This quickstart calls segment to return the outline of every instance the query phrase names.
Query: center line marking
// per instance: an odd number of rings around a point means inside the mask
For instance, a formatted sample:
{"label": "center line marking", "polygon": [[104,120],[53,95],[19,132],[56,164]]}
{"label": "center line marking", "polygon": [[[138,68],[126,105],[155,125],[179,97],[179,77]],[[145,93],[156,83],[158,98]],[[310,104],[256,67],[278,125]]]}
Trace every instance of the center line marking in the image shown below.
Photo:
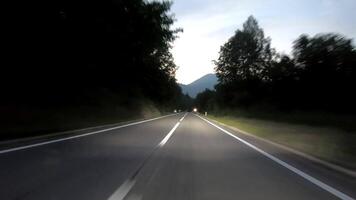
{"label": "center line marking", "polygon": [[165,137],[164,139],[163,137],[163,139],[159,144],[158,146],[160,147],[164,146],[169,139],[171,137],[173,133],[177,128],[180,124],[180,122],[177,122],[177,123]]}
{"label": "center line marking", "polygon": [[127,127],[136,125],[152,121],[164,118],[175,115],[178,115],[176,114],[169,114],[171,115],[167,115],[150,119],[134,122],[122,125],[116,126],[113,127],[100,130],[72,136],[60,138],[58,139],[51,139],[47,141],[33,144],[16,147],[2,150],[0,150],[0,154],[10,153],[11,152],[28,149],[32,148],[49,144],[56,143],[64,141],[88,136],[109,131]]}
{"label": "center line marking", "polygon": [[184,117],[185,118],[187,114],[186,112],[185,115],[179,120],[180,122],[183,121]]}
{"label": "center line marking", "polygon": [[312,183],[339,198],[345,200],[354,200],[353,198],[342,192],[326,184],[306,173],[294,167],[287,163],[268,153],[255,146],[244,140],[229,132],[215,124],[204,118],[198,115],[195,115],[200,118],[209,124],[220,130],[226,134],[234,138],[248,146],[272,160],[284,167],[288,169]]}
{"label": "center line marking", "polygon": [[150,154],[134,172],[133,175],[122,184],[108,199],[109,200],[123,200],[133,187],[134,186],[136,182],[136,178],[140,171],[144,166],[156,150],[164,146],[173,134],[180,124],[180,123],[184,118],[187,114],[187,112],[175,125],[170,131],[154,149]]}

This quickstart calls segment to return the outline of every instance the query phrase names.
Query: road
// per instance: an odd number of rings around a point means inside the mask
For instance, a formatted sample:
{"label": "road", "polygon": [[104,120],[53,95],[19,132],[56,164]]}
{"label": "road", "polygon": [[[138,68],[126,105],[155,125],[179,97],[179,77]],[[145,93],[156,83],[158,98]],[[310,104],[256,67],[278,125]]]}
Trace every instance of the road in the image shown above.
{"label": "road", "polygon": [[119,200],[123,199],[132,200],[146,199],[153,200],[163,200],[172,199],[181,200],[200,199],[204,200],[255,199],[350,199],[356,198],[356,179],[329,169],[286,151],[249,136],[230,130],[226,127],[212,123],[192,113],[180,113],[156,119],[110,128],[84,132],[74,136],[53,140],[37,142],[0,150],[0,200],[12,199],[49,200],[53,199],[68,200]]}

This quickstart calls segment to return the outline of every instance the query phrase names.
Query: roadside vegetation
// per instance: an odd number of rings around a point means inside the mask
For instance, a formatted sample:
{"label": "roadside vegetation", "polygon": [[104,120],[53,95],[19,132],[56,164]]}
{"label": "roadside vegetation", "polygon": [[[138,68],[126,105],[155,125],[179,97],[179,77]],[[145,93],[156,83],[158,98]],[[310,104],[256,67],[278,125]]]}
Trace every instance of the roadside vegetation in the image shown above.
{"label": "roadside vegetation", "polygon": [[175,19],[168,13],[172,3],[163,1],[125,0],[110,1],[104,0],[76,1],[60,0],[39,3],[31,2],[14,3],[7,8],[11,14],[9,23],[4,24],[3,62],[1,70],[0,89],[1,93],[0,104],[0,140],[20,137],[89,126],[157,115],[177,109],[185,109],[184,97],[175,79],[176,66],[170,51],[173,41],[181,30],[172,28]]}
{"label": "roadside vegetation", "polygon": [[6,140],[52,134],[65,131],[85,128],[103,125],[114,124],[121,122],[142,119],[152,118],[167,114],[167,112],[160,110],[151,102],[146,101],[144,102],[132,102],[126,106],[122,104],[84,105],[53,107],[44,108],[42,107],[31,107],[27,106],[13,108],[7,107],[7,110],[3,109],[1,112],[4,114],[1,118],[1,139]]}
{"label": "roadside vegetation", "polygon": [[208,112],[212,118],[227,124],[276,142],[299,150],[329,161],[356,168],[356,97],[354,93],[356,85],[356,50],[352,40],[338,33],[322,33],[311,36],[303,34],[294,41],[291,55],[281,54],[271,47],[271,39],[265,36],[263,31],[254,17],[250,16],[244,24],[241,30],[236,30],[235,34],[221,47],[219,57],[214,63],[218,82],[214,90],[207,90],[197,95],[195,105],[201,113]]}
{"label": "roadside vegetation", "polygon": [[[305,153],[330,162],[352,169],[356,169],[356,154],[354,153],[356,150],[356,128],[354,124],[352,129],[346,129],[332,123],[328,125],[324,123],[324,118],[318,118],[318,123],[310,122],[303,116],[295,116],[288,119],[280,119],[286,116],[273,114],[268,118],[266,116],[261,118],[257,116],[253,117],[250,115],[248,116],[237,113],[227,115],[215,114],[209,114],[208,117],[214,120],[239,129],[260,137]],[[354,116],[353,118],[348,118],[348,120],[355,120]],[[341,118],[336,117],[336,121]],[[325,121],[329,121],[331,119],[325,119]],[[340,117],[344,119],[348,117]],[[317,124],[325,124],[323,125],[315,125]]]}

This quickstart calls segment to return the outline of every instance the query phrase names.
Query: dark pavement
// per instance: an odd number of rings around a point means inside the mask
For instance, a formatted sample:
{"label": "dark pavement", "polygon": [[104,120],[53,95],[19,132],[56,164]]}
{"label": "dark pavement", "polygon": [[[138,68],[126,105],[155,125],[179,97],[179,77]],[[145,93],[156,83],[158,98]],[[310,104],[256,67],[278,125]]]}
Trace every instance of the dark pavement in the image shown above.
{"label": "dark pavement", "polygon": [[[76,199],[90,200],[139,199],[162,200],[171,199],[183,200],[196,199],[334,199],[339,199],[335,195],[295,173],[245,144],[226,134],[197,116],[190,113],[180,122],[185,113],[178,114],[147,122],[94,134],[20,150],[0,153],[0,199],[27,199],[40,200],[63,199],[67,200]],[[356,197],[356,180],[285,151],[242,134],[234,132],[225,127],[222,127],[235,135],[304,172],[340,193],[346,195],[344,199]]]}

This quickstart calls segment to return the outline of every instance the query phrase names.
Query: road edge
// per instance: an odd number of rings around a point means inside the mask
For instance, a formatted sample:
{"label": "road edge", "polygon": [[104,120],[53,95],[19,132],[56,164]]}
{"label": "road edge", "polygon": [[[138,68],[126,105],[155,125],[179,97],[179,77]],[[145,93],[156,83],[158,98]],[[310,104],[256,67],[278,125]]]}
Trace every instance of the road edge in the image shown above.
{"label": "road edge", "polygon": [[324,166],[328,168],[336,171],[350,176],[356,178],[356,171],[342,167],[342,166],[334,164],[316,157],[308,154],[286,146],[269,140],[255,135],[251,133],[244,131],[240,129],[223,123],[210,118],[205,116],[199,115],[202,117],[207,118],[212,121],[219,124],[229,128],[232,130],[243,134],[249,136],[277,147],[295,154],[309,160]]}
{"label": "road edge", "polygon": [[155,117],[150,118],[133,120],[112,124],[90,127],[79,129],[71,130],[60,132],[38,136],[18,139],[5,141],[0,142],[0,154],[14,151],[43,145],[66,140],[78,138],[87,136],[108,131],[125,127],[139,124],[160,119],[167,117],[177,115],[181,113],[170,113],[172,114],[163,115]]}
{"label": "road edge", "polygon": [[236,132],[234,131],[230,132],[219,126],[212,122],[206,118],[199,115],[195,115],[198,117],[202,120],[226,134],[249,147],[271,160],[283,167],[289,170],[299,176],[303,178],[313,184],[335,196],[340,199],[347,200],[354,200],[354,198],[343,192],[327,184],[317,178],[314,177],[308,173],[305,172],[284,161],[262,149],[252,143],[249,142],[245,139],[241,138],[237,135],[231,132]]}

